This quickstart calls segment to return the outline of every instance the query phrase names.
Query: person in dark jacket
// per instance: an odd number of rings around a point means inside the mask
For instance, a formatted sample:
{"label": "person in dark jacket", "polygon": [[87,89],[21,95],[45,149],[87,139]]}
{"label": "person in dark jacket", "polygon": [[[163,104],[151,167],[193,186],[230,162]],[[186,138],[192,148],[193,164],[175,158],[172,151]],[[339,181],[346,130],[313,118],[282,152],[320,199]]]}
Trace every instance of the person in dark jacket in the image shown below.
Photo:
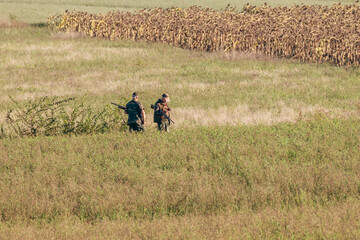
{"label": "person in dark jacket", "polygon": [[146,131],[145,130],[144,125],[145,125],[146,119],[145,111],[144,107],[139,100],[139,98],[138,93],[134,92],[132,95],[132,99],[131,101],[127,103],[125,112],[128,114],[128,119],[127,124],[129,127],[129,131],[142,132]]}

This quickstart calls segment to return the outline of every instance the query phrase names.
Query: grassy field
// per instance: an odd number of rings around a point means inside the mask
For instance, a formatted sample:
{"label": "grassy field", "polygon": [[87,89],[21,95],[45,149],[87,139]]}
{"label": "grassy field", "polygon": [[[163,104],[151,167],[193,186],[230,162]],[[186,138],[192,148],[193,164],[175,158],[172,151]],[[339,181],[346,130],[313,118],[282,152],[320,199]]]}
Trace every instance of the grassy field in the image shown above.
{"label": "grassy field", "polygon": [[97,108],[101,108],[122,97],[128,97],[135,90],[141,93],[140,98],[150,114],[150,104],[155,102],[163,92],[168,92],[172,97],[172,107],[176,108],[174,115],[178,126],[210,125],[269,124],[287,121],[293,122],[308,115],[323,113],[333,117],[346,117],[357,116],[360,87],[359,78],[360,71],[355,68],[349,69],[337,68],[326,65],[313,65],[281,60],[273,60],[254,55],[196,52],[178,49],[159,44],[139,43],[120,41],[114,42],[103,40],[84,38],[78,35],[69,35],[51,32],[45,28],[9,28],[0,30],[1,50],[0,62],[2,66],[0,70],[0,85],[2,89],[0,113],[3,117],[7,110],[13,106],[9,96],[19,101],[46,96],[75,97]]}
{"label": "grassy field", "polygon": [[[258,0],[241,1],[231,0],[224,2],[217,0],[198,0],[192,1],[186,0],[182,1],[176,0],[168,0],[170,1],[160,0],[149,1],[141,0],[124,0],[120,1],[110,0],[101,1],[93,0],[75,0],[77,1],[65,0],[60,1],[52,0],[2,0],[0,3],[0,19],[3,18],[14,17],[19,20],[31,23],[42,23],[46,22],[46,18],[50,16],[61,12],[67,9],[70,10],[78,10],[96,13],[100,12],[104,13],[115,10],[127,10],[132,11],[144,8],[148,8],[161,7],[165,8],[173,6],[182,7],[182,8],[196,5],[218,9],[224,9],[228,3],[240,9],[247,3],[254,5],[261,5],[266,1]],[[340,1],[328,0],[317,0],[313,1],[307,0],[300,1],[296,0],[284,0],[282,1],[272,0],[266,2],[272,6],[302,4],[323,4],[330,5],[339,3],[346,4],[351,4],[356,1],[351,0]]]}
{"label": "grassy field", "polygon": [[[138,91],[148,114],[147,132],[142,135],[133,135],[126,132],[75,136],[59,136],[12,139],[0,139],[0,239],[245,239],[357,239],[360,235],[360,70],[356,68],[341,68],[328,65],[307,64],[296,61],[275,59],[243,53],[211,53],[183,50],[160,44],[92,39],[76,34],[54,33],[49,28],[28,27],[0,28],[0,126],[5,120],[6,112],[15,106],[10,96],[21,103],[44,96],[74,97],[95,109],[101,109],[112,101],[130,97],[132,91]],[[150,106],[165,91],[171,95],[174,122],[170,134],[158,134],[152,119]],[[140,2],[98,4],[87,0],[88,7],[94,10],[116,7],[129,9],[149,6]],[[48,9],[49,1],[20,1],[16,2],[0,2],[1,12],[5,5],[24,6],[28,3]],[[29,22],[43,22],[44,12],[33,15]],[[222,7],[218,1],[206,2],[217,9]],[[21,15],[18,7],[18,19],[27,19],[28,13]],[[159,1],[150,3],[161,6],[172,3]],[[63,5],[55,5],[54,10],[63,9]],[[70,1],[60,1],[65,7]],[[11,13],[7,6],[5,16]]]}
{"label": "grassy field", "polygon": [[360,234],[359,209],[360,180],[359,149],[359,120],[324,120],[269,126],[215,127],[177,130],[170,134],[148,133],[144,135],[118,134],[96,135],[71,138],[67,137],[51,137],[1,141],[1,187],[0,208],[1,216],[0,239],[10,235],[15,238],[93,238],[106,237],[111,238],[172,239],[195,238],[343,238],[354,239]]}

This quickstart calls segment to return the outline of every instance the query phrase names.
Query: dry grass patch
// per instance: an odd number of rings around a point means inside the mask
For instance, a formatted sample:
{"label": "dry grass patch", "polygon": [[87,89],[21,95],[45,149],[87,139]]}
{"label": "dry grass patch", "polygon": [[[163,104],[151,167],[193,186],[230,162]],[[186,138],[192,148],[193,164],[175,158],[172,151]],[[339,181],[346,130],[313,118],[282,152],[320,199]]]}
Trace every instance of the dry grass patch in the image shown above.
{"label": "dry grass patch", "polygon": [[3,66],[4,68],[19,67],[24,67],[25,65],[29,65],[32,61],[32,57],[29,55],[24,56],[20,58],[15,57],[11,55],[8,55],[5,60]]}
{"label": "dry grass patch", "polygon": [[89,93],[97,96],[123,89],[135,89],[138,91],[145,91],[159,86],[159,82],[155,81],[144,81],[144,76],[151,73],[155,74],[156,70],[148,70],[140,71],[133,75],[129,76],[128,74],[114,70],[110,72],[103,72],[98,70],[94,70],[82,74],[78,76],[66,77],[59,78],[58,76],[49,76],[45,79],[40,78],[34,81],[30,82],[11,81],[3,85],[2,89],[8,93],[0,96],[0,101],[5,103],[10,101],[10,94],[16,101],[24,101],[38,98],[46,96],[60,97],[65,96],[78,96],[82,94]]}
{"label": "dry grass patch", "polygon": [[72,61],[77,62],[119,58],[124,59],[143,57],[145,58],[150,55],[149,50],[142,48],[128,48],[124,47],[116,48],[103,47],[99,46],[94,47],[86,44],[75,42],[66,41],[64,42],[51,42],[35,44],[35,43],[28,45],[21,43],[14,44],[6,43],[2,44],[1,48],[11,51],[21,52],[21,55],[16,53],[6,55],[3,61],[3,67],[5,68],[29,66],[43,62],[58,63],[56,62]]}
{"label": "dry grass patch", "polygon": [[10,51],[17,51],[21,52],[32,53],[35,51],[43,52],[60,53],[68,51],[72,51],[76,50],[76,47],[74,47],[74,42],[64,41],[62,42],[48,42],[45,44],[40,42],[29,44],[25,44],[21,42],[6,42],[1,45],[1,47]]}
{"label": "dry grass patch", "polygon": [[71,83],[71,80],[65,83],[60,85],[49,82],[37,82],[33,84],[27,84],[15,83],[11,86],[6,84],[6,87],[9,92],[7,95],[0,95],[0,101],[5,104],[11,102],[10,96],[17,101],[25,101],[38,99],[44,97],[57,97],[72,96],[76,96],[86,93],[86,89],[82,89],[82,86],[76,83]]}
{"label": "dry grass patch", "polygon": [[187,89],[193,92],[198,92],[203,91],[207,89],[211,89],[217,88],[217,87],[226,85],[226,82],[222,81],[219,81],[215,83],[199,82],[193,82],[174,84],[173,87],[177,89]]}
{"label": "dry grass patch", "polygon": [[86,91],[95,95],[102,95],[105,93],[107,93],[125,89],[135,89],[137,91],[145,91],[153,88],[159,86],[159,82],[153,81],[143,81],[143,77],[144,73],[140,72],[133,76],[129,76],[123,73],[117,71],[113,71],[113,73],[106,73],[96,72],[84,74],[79,77],[76,77],[73,81],[76,83],[81,84],[81,89],[86,89]]}
{"label": "dry grass patch", "polygon": [[54,39],[64,40],[79,39],[86,38],[87,36],[83,34],[78,32],[73,32],[74,31],[70,32],[52,32],[51,34],[51,38]]}
{"label": "dry grass patch", "polygon": [[22,50],[25,52],[29,53],[33,53],[37,51],[41,53],[46,52],[51,52],[51,54],[56,54],[74,50],[74,48],[73,43],[68,42],[64,42],[60,44],[51,43],[46,45],[40,45],[32,44],[23,46],[22,49],[17,48],[17,50]]}
{"label": "dry grass patch", "polygon": [[232,126],[241,124],[246,125],[254,125],[261,124],[270,125],[283,122],[295,122],[307,119],[310,115],[317,114],[321,114],[330,118],[341,117],[345,118],[354,117],[355,112],[345,112],[340,109],[329,109],[319,106],[309,106],[299,103],[287,106],[283,103],[278,103],[272,110],[261,109],[257,109],[248,104],[238,105],[234,107],[226,106],[215,109],[206,109],[194,107],[182,108],[176,108],[173,112],[173,119],[176,119],[176,122],[184,126],[224,126],[228,125]]}
{"label": "dry grass patch", "polygon": [[63,239],[97,239],[101,238],[110,239],[314,239],[332,239],[357,239],[360,235],[360,222],[358,221],[360,209],[359,202],[350,202],[343,204],[323,208],[309,207],[297,208],[289,210],[271,208],[256,212],[244,211],[219,215],[202,216],[166,217],[151,220],[138,220],[112,221],[106,220],[91,224],[91,223],[82,222],[75,218],[71,218],[52,224],[43,224],[41,228],[37,228],[34,224],[26,224],[4,225],[0,231],[0,237],[8,237],[12,239],[51,239],[56,238]]}
{"label": "dry grass patch", "polygon": [[20,28],[28,26],[28,24],[24,22],[15,20],[1,19],[0,17],[0,28]]}
{"label": "dry grass patch", "polygon": [[219,52],[215,52],[208,55],[209,57],[217,59],[221,59],[231,61],[243,61],[256,60],[274,62],[279,62],[278,58],[274,57],[271,57],[263,54],[252,52],[235,52],[237,51],[227,52],[221,51]]}
{"label": "dry grass patch", "polygon": [[270,78],[274,84],[275,83],[283,82],[283,79],[286,78],[296,75],[300,74],[301,70],[297,68],[291,68],[293,69],[285,68],[280,68],[269,70],[270,69],[264,70],[257,69],[251,70],[244,70],[240,68],[235,68],[231,69],[231,72],[236,74],[240,74],[251,79],[256,78],[268,79]]}

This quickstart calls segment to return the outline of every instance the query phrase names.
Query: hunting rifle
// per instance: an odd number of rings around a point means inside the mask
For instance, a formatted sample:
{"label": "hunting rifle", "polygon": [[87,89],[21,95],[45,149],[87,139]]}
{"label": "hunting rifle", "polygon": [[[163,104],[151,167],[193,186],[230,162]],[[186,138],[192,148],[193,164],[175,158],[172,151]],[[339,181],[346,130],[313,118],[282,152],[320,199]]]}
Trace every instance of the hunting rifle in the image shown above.
{"label": "hunting rifle", "polygon": [[126,107],[124,107],[115,103],[111,102],[111,104],[112,104],[123,110],[126,110]]}
{"label": "hunting rifle", "polygon": [[155,110],[158,110],[160,114],[164,116],[168,121],[173,123],[174,124],[176,123],[171,119],[170,118],[170,117],[165,114],[162,110],[155,105],[151,104],[151,108]]}
{"label": "hunting rifle", "polygon": [[[125,115],[127,112],[126,111],[126,107],[124,107],[115,103],[112,102],[110,103],[116,106],[120,109],[125,110]],[[124,124],[126,124],[126,123],[122,115],[120,114],[121,117]]]}

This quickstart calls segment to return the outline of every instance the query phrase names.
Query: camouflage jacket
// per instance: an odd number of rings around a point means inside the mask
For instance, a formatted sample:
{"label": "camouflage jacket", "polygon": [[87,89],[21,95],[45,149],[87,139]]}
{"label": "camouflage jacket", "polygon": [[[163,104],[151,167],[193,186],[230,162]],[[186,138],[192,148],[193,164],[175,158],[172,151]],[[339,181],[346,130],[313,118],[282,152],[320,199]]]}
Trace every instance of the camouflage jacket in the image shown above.
{"label": "camouflage jacket", "polygon": [[144,106],[139,102],[133,100],[129,102],[128,102],[126,106],[126,111],[128,115],[128,120],[127,124],[129,124],[138,123],[139,125],[143,124],[143,120],[141,116],[141,111],[144,110]]}
{"label": "camouflage jacket", "polygon": [[163,111],[166,115],[170,117],[170,111],[169,113],[170,108],[167,104],[167,103],[162,101],[162,99],[158,99],[156,103],[154,104],[156,108],[154,110],[154,122],[156,123],[160,123],[164,121],[167,121],[167,119],[161,114],[159,110]]}

